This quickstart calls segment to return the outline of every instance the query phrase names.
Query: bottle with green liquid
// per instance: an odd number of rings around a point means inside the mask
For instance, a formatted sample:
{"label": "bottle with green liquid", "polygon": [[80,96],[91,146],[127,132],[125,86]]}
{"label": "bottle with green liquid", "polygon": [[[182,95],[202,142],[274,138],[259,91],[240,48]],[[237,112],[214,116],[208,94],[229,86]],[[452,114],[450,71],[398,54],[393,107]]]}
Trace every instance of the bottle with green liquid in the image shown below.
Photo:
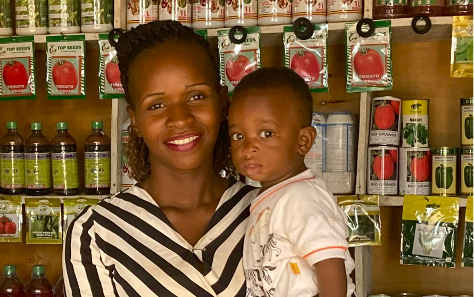
{"label": "bottle with green liquid", "polygon": [[41,122],[33,122],[31,125],[31,133],[25,141],[25,158],[26,192],[27,195],[46,195],[52,193],[51,170],[50,147],[50,143],[46,137],[42,133],[42,126]]}
{"label": "bottle with green liquid", "polygon": [[110,162],[111,154],[111,147],[110,138],[106,136],[103,130],[103,123],[100,121],[96,121],[91,123],[92,132],[86,139],[84,144],[85,146],[84,150],[85,154],[84,158],[85,166],[84,164],[85,172],[85,194],[90,195],[106,195],[110,194],[111,174]]}
{"label": "bottle with green liquid", "polygon": [[25,189],[25,168],[24,145],[24,140],[18,132],[17,122],[11,121],[7,123],[7,132],[0,141],[1,153],[1,193],[6,194],[15,195],[24,193]]}

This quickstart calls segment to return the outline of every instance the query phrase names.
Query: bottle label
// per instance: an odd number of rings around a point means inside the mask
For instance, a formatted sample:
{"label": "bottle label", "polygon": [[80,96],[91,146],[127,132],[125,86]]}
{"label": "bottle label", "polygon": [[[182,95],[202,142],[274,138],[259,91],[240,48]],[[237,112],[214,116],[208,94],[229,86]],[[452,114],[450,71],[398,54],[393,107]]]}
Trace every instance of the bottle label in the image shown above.
{"label": "bottle label", "polygon": [[26,186],[29,189],[46,189],[51,188],[51,168],[50,153],[25,153],[25,164]]}
{"label": "bottle label", "polygon": [[0,28],[12,28],[12,23],[10,5],[11,1],[9,0],[1,0],[0,3]]}
{"label": "bottle label", "polygon": [[113,9],[112,4],[111,6],[112,1],[100,0],[82,0],[81,9],[81,25],[95,25],[108,24],[112,24]]}
{"label": "bottle label", "polygon": [[230,1],[226,1],[226,5],[225,18],[227,20],[256,20],[257,18],[258,4],[257,0],[232,0]]}
{"label": "bottle label", "polygon": [[39,28],[43,28],[47,26],[47,22],[48,16],[47,9],[46,0],[28,0],[26,6],[24,1],[15,1],[16,25],[17,28],[26,28],[30,29]]}
{"label": "bottle label", "polygon": [[62,152],[60,153],[52,153],[51,156],[52,162],[53,188],[56,189],[66,190],[69,189],[79,188],[78,169],[77,152]]}
{"label": "bottle label", "polygon": [[[127,0],[127,25],[133,25],[144,24],[153,21],[158,20],[158,0]],[[167,0],[162,0],[165,1],[162,5],[166,5],[164,4],[167,3]]]}
{"label": "bottle label", "polygon": [[407,1],[405,0],[377,0],[376,2],[376,6],[390,6],[403,5],[407,5]]}
{"label": "bottle label", "polygon": [[360,0],[328,0],[327,4],[328,14],[328,15],[339,14],[362,14],[362,1]]}
{"label": "bottle label", "polygon": [[76,26],[80,26],[80,16],[78,12],[79,0],[49,0],[49,4],[48,8],[49,10],[48,19],[49,23],[49,27],[55,27],[64,28]]}
{"label": "bottle label", "polygon": [[111,180],[110,169],[110,159],[111,155],[110,152],[85,152],[85,188],[109,188]]}
{"label": "bottle label", "polygon": [[449,6],[464,5],[462,6],[466,5],[473,4],[473,0],[447,0],[446,2],[446,6]]}
{"label": "bottle label", "polygon": [[7,189],[20,189],[25,187],[25,166],[24,153],[19,153],[12,152],[8,153],[1,153],[1,169],[2,167],[1,176],[1,187]]}
{"label": "bottle label", "polygon": [[445,6],[445,1],[441,0],[411,0],[411,5],[412,7],[421,6],[431,5],[438,6],[442,7]]}
{"label": "bottle label", "polygon": [[187,0],[160,0],[161,4],[160,8],[159,17],[160,20],[175,20],[181,22],[179,23],[190,25],[192,21],[192,4]]}
{"label": "bottle label", "polygon": [[270,0],[258,0],[258,19],[265,18],[291,17],[291,3],[287,0],[280,0],[276,1]]}
{"label": "bottle label", "polygon": [[322,0],[294,0],[293,3],[293,12],[292,16],[295,17],[319,16],[326,16],[326,1]]}
{"label": "bottle label", "polygon": [[201,22],[199,21],[208,22],[224,22],[224,10],[225,2],[222,0],[201,0],[195,2],[192,7],[193,11],[192,15],[193,19],[193,22]]}

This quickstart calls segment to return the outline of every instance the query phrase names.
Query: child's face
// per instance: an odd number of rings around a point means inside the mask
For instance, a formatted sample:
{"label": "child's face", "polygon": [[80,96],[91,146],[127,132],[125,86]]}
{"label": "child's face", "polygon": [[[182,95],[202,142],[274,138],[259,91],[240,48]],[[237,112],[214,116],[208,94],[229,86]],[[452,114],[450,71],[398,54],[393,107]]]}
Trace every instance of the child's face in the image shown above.
{"label": "child's face", "polygon": [[252,89],[242,91],[231,105],[229,112],[229,132],[231,139],[232,158],[238,172],[252,179],[260,182],[264,190],[305,170],[304,162],[304,155],[311,147],[313,140],[307,139],[305,131],[313,127],[303,127],[301,123],[297,118],[297,114],[294,105],[295,98],[291,89],[287,87],[280,88]]}
{"label": "child's face", "polygon": [[129,90],[132,106],[127,109],[131,118],[132,124],[138,135],[143,138],[150,151],[150,162],[153,168],[161,170],[166,168],[174,172],[200,169],[204,165],[212,164],[213,149],[217,139],[221,122],[225,117],[227,105],[227,90],[218,86],[216,75],[212,70],[211,62],[205,51],[196,45],[168,42],[147,50],[141,54],[132,62],[129,73]]}

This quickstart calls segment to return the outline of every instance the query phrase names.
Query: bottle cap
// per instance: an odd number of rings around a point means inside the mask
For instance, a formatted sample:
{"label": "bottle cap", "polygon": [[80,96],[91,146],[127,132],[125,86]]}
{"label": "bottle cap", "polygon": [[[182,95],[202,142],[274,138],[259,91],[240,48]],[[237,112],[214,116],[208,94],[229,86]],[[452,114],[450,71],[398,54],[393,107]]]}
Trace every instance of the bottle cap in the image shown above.
{"label": "bottle cap", "polygon": [[7,121],[7,129],[17,129],[17,122],[13,121],[9,121],[8,123]]}
{"label": "bottle cap", "polygon": [[67,122],[58,122],[56,126],[57,128],[57,130],[66,130],[68,129],[68,125]]}
{"label": "bottle cap", "polygon": [[103,127],[103,122],[101,121],[93,121],[91,126],[93,130],[94,129],[102,129]]}
{"label": "bottle cap", "polygon": [[16,273],[16,266],[14,265],[5,265],[4,268],[4,273],[7,274],[12,274]]}
{"label": "bottle cap", "polygon": [[31,125],[31,130],[42,130],[42,123],[40,122],[32,122]]}
{"label": "bottle cap", "polygon": [[45,273],[45,269],[44,265],[34,265],[32,268],[32,273],[36,275],[40,274],[44,274]]}

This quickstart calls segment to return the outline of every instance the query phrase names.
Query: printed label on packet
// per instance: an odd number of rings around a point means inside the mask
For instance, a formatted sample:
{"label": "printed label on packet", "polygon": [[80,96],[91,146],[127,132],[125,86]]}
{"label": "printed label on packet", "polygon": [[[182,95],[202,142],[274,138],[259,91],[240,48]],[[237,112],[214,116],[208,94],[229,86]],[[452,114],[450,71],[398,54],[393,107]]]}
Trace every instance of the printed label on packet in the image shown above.
{"label": "printed label on packet", "polygon": [[27,233],[26,244],[62,244],[61,205],[60,199],[29,198],[25,198],[25,211],[27,218]]}
{"label": "printed label on packet", "polygon": [[108,38],[108,34],[100,34],[99,39],[100,55],[99,60],[100,98],[105,99],[124,98],[124,90],[121,81],[119,65],[116,49],[109,43]]}
{"label": "printed label on packet", "polygon": [[22,223],[23,219],[22,212],[21,196],[5,196],[0,198],[0,242],[22,242]]}

